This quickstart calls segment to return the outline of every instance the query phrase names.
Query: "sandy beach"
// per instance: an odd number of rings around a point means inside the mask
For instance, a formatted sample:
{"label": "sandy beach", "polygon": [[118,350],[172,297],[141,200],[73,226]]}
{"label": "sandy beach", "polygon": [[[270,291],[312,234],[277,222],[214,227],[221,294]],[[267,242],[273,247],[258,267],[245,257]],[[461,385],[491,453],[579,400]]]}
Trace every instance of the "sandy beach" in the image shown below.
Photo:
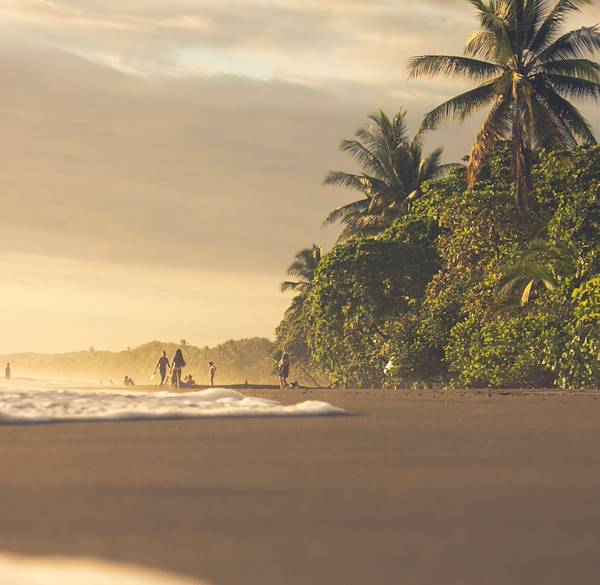
{"label": "sandy beach", "polygon": [[257,391],[257,395],[292,404],[306,399],[324,400],[346,409],[349,416],[316,418],[224,419],[0,426],[0,552],[7,553],[83,556],[144,565],[204,579],[215,585],[358,585],[370,584],[451,585],[587,585],[597,582],[600,566],[600,394],[352,391],[293,392]]}

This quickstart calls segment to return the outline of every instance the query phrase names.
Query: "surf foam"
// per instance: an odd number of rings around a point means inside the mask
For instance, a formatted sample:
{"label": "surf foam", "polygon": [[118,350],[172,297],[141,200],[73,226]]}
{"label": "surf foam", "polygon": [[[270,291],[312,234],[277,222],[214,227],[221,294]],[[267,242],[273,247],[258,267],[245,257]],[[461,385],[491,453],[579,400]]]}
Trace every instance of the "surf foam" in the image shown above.
{"label": "surf foam", "polygon": [[277,401],[245,395],[237,391],[219,388],[187,393],[123,391],[101,391],[66,389],[29,390],[4,388],[0,393],[0,424],[37,423],[63,421],[143,420],[178,418],[253,417],[282,417],[327,416],[345,414],[344,410],[325,402],[317,401],[307,401],[293,405],[284,405]]}
{"label": "surf foam", "polygon": [[90,559],[36,558],[0,554],[0,583],[4,585],[152,585],[209,585],[195,579],[172,575],[159,571],[129,565],[125,565]]}

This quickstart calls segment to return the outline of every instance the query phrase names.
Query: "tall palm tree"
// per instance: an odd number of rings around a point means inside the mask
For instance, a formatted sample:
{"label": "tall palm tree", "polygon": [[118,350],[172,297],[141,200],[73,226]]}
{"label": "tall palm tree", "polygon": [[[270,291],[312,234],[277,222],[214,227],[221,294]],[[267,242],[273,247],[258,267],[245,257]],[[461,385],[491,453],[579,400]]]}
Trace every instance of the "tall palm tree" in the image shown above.
{"label": "tall palm tree", "polygon": [[387,227],[396,219],[407,212],[411,203],[421,195],[421,187],[425,181],[441,175],[451,165],[441,165],[442,149],[437,149],[428,156],[423,156],[423,147],[419,136],[410,141],[408,136],[405,110],[401,110],[392,120],[382,111],[369,117],[371,123],[357,131],[355,139],[341,141],[340,150],[350,153],[362,168],[362,174],[355,174],[339,171],[330,171],[325,180],[325,184],[339,186],[357,191],[362,198],[331,211],[323,225],[341,223],[345,226],[338,240],[342,241],[357,236],[374,235]]}
{"label": "tall palm tree", "polygon": [[307,248],[302,250],[296,255],[294,260],[287,270],[288,276],[295,277],[295,281],[284,281],[281,285],[282,292],[290,290],[296,291],[302,293],[308,293],[312,288],[314,277],[319,264],[323,255],[322,249],[318,244],[313,244],[311,248]]}
{"label": "tall palm tree", "polygon": [[425,116],[422,129],[429,131],[448,119],[463,120],[476,111],[489,106],[490,111],[479,132],[471,151],[468,173],[469,185],[473,185],[487,156],[501,139],[512,138],[515,204],[521,213],[526,214],[530,207],[532,152],[539,148],[570,148],[579,143],[595,143],[596,139],[589,123],[569,100],[573,98],[600,99],[600,65],[589,58],[600,46],[600,30],[599,26],[585,27],[561,35],[560,31],[570,15],[588,5],[593,0],[556,0],[551,8],[549,0],[468,0],[477,10],[482,28],[468,39],[464,56],[441,56],[435,55],[415,57],[409,62],[409,72],[412,77],[443,75],[451,77],[464,76],[479,83],[476,87],[443,103]]}

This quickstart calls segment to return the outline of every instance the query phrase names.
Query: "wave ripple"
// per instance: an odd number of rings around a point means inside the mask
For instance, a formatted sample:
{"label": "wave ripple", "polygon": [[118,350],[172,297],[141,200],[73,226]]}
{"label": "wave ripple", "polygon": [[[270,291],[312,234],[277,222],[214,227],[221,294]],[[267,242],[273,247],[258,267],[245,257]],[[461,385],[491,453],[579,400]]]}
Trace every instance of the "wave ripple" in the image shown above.
{"label": "wave ripple", "polygon": [[0,424],[36,423],[66,421],[140,420],[209,418],[224,417],[279,417],[328,416],[345,414],[344,410],[325,402],[307,401],[293,405],[284,405],[277,401],[245,395],[233,390],[217,388],[190,393],[150,392],[132,391],[126,392],[80,390],[71,389],[65,390],[0,390]]}

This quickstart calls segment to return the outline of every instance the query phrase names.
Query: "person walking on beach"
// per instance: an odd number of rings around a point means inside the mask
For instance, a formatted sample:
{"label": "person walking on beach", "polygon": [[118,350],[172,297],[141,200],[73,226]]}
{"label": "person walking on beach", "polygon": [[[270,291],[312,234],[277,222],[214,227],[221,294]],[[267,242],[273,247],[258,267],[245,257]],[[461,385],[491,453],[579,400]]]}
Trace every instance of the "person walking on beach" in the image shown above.
{"label": "person walking on beach", "polygon": [[215,362],[210,361],[209,364],[209,369],[210,385],[214,387],[214,380],[217,369],[214,363]]}
{"label": "person walking on beach", "polygon": [[161,378],[159,387],[163,387],[165,383],[167,376],[168,369],[170,368],[170,363],[165,351],[163,351],[161,356],[158,361],[155,367],[154,373],[155,375],[158,369]]}
{"label": "person walking on beach", "polygon": [[287,379],[289,375],[290,362],[289,361],[289,355],[286,351],[282,356],[278,364],[278,369],[280,384],[280,388],[282,390],[288,386],[288,382]]}
{"label": "person walking on beach", "polygon": [[177,349],[172,361],[171,367],[172,381],[172,386],[179,389],[181,381],[182,370],[186,363],[184,359],[183,354],[181,349]]}
{"label": "person walking on beach", "polygon": [[11,368],[10,363],[8,363],[6,364],[5,373],[5,378],[6,380],[10,380],[11,376]]}

